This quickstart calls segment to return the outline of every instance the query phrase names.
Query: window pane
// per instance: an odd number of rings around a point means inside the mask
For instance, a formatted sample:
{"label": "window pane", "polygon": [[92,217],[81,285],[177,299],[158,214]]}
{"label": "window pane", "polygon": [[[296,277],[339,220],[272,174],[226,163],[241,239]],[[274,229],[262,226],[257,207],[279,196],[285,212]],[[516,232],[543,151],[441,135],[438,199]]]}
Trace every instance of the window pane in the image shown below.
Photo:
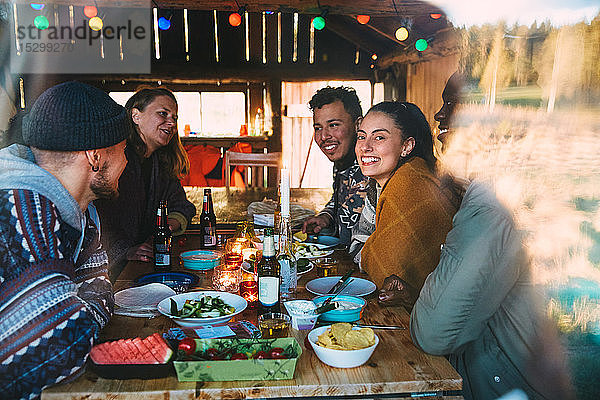
{"label": "window pane", "polygon": [[[183,137],[186,123],[190,125],[190,131],[200,136],[238,136],[242,125],[246,123],[245,96],[244,92],[174,92],[178,105],[178,134]],[[127,101],[135,92],[111,92],[110,96],[119,104],[124,106]]]}
{"label": "window pane", "polygon": [[180,136],[184,135],[185,124],[190,124],[190,131],[200,133],[201,129],[200,106],[200,93],[196,92],[174,92],[178,105],[178,132]]}
{"label": "window pane", "polygon": [[242,92],[201,92],[201,98],[202,136],[238,136],[242,125],[246,123],[245,114],[245,94]]}

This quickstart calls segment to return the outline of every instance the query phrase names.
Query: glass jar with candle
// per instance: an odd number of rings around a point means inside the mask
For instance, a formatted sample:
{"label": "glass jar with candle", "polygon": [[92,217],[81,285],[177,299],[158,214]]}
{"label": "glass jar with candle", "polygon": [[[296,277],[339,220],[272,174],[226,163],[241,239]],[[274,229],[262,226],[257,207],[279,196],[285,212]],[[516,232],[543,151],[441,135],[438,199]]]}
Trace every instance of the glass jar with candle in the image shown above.
{"label": "glass jar with candle", "polygon": [[242,280],[240,284],[240,294],[248,303],[248,308],[253,308],[256,306],[258,299],[258,285],[256,272],[253,264],[248,264],[251,265],[251,269],[249,270],[242,268]]}
{"label": "glass jar with candle", "polygon": [[216,290],[225,291],[233,293],[240,291],[240,283],[242,279],[242,269],[241,271],[242,258],[241,254],[230,253],[225,255],[221,264],[215,267],[213,275],[213,286]]}
{"label": "glass jar with candle", "polygon": [[251,242],[247,238],[241,237],[243,238],[233,238],[227,240],[225,247],[225,254],[232,253],[242,255],[244,249],[251,248],[252,246]]}

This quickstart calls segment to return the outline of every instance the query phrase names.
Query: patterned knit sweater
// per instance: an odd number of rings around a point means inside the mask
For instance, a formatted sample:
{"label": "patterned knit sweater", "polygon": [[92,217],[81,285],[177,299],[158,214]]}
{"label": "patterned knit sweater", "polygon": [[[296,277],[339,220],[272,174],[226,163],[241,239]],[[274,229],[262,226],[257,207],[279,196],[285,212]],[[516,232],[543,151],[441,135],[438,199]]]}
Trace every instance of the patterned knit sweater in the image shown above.
{"label": "patterned knit sweater", "polygon": [[107,275],[107,257],[99,242],[99,233],[92,219],[86,211],[86,226],[80,251],[81,232],[64,222],[55,204],[45,197],[36,192],[28,190],[0,190],[0,398],[12,399],[25,398],[38,398],[43,388],[80,373],[94,340],[111,316],[114,302],[111,285]]}
{"label": "patterned knit sweater", "polygon": [[327,214],[335,223],[335,232],[340,238],[342,244],[346,246],[350,245],[352,234],[352,229],[358,221],[360,217],[366,195],[366,187],[367,179],[362,173],[353,153],[352,164],[343,169],[334,164],[333,175],[333,193],[331,198],[319,214]]}

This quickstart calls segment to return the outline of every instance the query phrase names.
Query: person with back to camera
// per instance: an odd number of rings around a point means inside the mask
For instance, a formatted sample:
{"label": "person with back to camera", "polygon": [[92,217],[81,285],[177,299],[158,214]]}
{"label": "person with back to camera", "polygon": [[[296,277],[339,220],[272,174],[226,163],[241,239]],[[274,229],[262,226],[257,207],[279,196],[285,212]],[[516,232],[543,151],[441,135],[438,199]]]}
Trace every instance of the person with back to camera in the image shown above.
{"label": "person with back to camera", "polygon": [[45,387],[74,377],[81,373],[90,350],[101,330],[111,318],[114,302],[112,286],[108,278],[108,259],[99,239],[101,227],[91,200],[102,198],[111,198],[118,195],[118,180],[127,162],[124,151],[129,130],[126,111],[101,90],[79,82],[67,82],[48,89],[36,100],[22,122],[22,137],[27,146],[15,144],[0,151],[0,399],[38,398]]}
{"label": "person with back to camera", "polygon": [[357,164],[354,148],[356,140],[356,126],[359,119],[362,115],[362,107],[354,89],[345,87],[332,88],[328,86],[317,91],[308,104],[313,112],[314,140],[328,159],[334,163],[333,174],[333,195],[322,211],[315,216],[309,218],[304,222],[302,231],[311,234],[327,233],[332,232],[339,236],[341,242],[345,247],[351,243],[352,228],[358,221],[364,203],[366,179]]}
{"label": "person with back to camera", "polygon": [[[379,302],[385,305],[414,304],[410,321],[411,336],[415,344],[427,353],[446,356],[463,379],[463,394],[466,399],[496,399],[502,396],[518,399],[573,399],[573,394],[564,362],[564,355],[553,327],[549,324],[540,308],[541,304],[533,286],[529,257],[523,244],[523,234],[517,228],[510,211],[503,206],[488,185],[476,181],[466,183],[467,187],[459,209],[453,217],[452,226],[445,239],[438,264],[420,290],[397,276],[389,277],[387,286],[379,294]],[[452,119],[459,104],[463,78],[458,72],[449,79],[442,96],[444,104],[434,118],[439,122],[440,138],[446,150],[452,133]]]}
{"label": "person with back to camera", "polygon": [[361,251],[361,265],[380,289],[385,286],[391,275],[399,276],[416,288],[420,288],[439,260],[440,246],[451,227],[451,219],[456,211],[460,198],[453,187],[436,177],[437,161],[434,155],[431,132],[425,117],[415,104],[404,102],[382,102],[372,107],[361,122],[357,132],[356,155],[361,169],[370,179],[369,186],[379,193],[376,208],[376,229],[367,239]]}
{"label": "person with back to camera", "polygon": [[156,213],[160,200],[167,200],[168,208],[168,223],[174,236],[182,234],[196,212],[195,206],[188,200],[178,177],[185,175],[189,169],[189,162],[177,132],[177,101],[172,92],[164,88],[144,88],[137,91],[127,102],[125,107],[133,127],[127,142],[126,152],[128,164],[119,182],[121,194],[117,200],[96,202],[104,227],[103,242],[108,251],[111,268],[111,279],[115,279],[123,268],[127,260],[152,261],[153,251],[151,243]]}

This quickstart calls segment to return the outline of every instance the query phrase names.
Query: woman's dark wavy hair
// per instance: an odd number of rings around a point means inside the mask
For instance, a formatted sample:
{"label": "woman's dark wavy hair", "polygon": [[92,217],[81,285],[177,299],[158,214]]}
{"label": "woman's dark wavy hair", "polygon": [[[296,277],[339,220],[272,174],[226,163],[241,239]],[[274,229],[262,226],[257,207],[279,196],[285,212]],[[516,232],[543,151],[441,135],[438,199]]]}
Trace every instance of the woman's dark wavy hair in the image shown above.
{"label": "woman's dark wavy hair", "polygon": [[[135,108],[142,112],[151,103],[158,97],[165,96],[171,98],[177,105],[177,100],[172,92],[165,88],[142,87],[138,89],[134,95],[126,102],[125,107],[127,111],[132,128],[131,133],[127,141],[128,145],[133,147],[137,154],[142,157],[146,153],[147,147],[140,135],[137,125],[133,122],[132,111]],[[156,150],[161,166],[165,166],[167,171],[173,176],[181,178],[189,173],[190,165],[188,156],[180,140],[178,133],[175,133],[167,145]]]}
{"label": "woman's dark wavy hair", "polygon": [[433,152],[433,142],[431,130],[426,118],[417,105],[407,102],[402,102],[384,101],[372,107],[367,113],[367,115],[373,112],[380,112],[385,114],[393,120],[396,126],[402,133],[402,137],[403,141],[411,137],[415,139],[415,145],[410,154],[405,157],[401,157],[396,169],[409,160],[414,157],[419,157],[423,159],[432,173],[436,173],[437,164],[437,160]]}

